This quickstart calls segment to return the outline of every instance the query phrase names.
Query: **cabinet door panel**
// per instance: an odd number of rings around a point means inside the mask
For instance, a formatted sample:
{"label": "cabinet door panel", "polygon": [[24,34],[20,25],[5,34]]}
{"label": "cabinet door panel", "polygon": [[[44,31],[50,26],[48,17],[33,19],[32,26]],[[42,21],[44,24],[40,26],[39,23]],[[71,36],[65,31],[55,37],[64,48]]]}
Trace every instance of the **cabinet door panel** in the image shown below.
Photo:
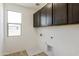
{"label": "cabinet door panel", "polygon": [[41,26],[47,26],[47,12],[46,14],[47,11],[45,7],[41,9]]}
{"label": "cabinet door panel", "polygon": [[67,24],[67,4],[63,3],[54,3],[53,6],[53,15],[54,19],[53,17],[54,22],[53,20],[54,25]]}
{"label": "cabinet door panel", "polygon": [[40,12],[39,11],[35,13],[33,17],[34,17],[34,19],[33,23],[34,27],[39,27],[40,25]]}
{"label": "cabinet door panel", "polygon": [[69,12],[68,16],[69,15],[68,19],[68,23],[71,24],[75,23],[79,23],[79,3],[72,3],[68,4],[68,14]]}
{"label": "cabinet door panel", "polygon": [[37,20],[36,14],[36,12],[33,16],[33,26],[36,27],[37,25],[36,18]]}
{"label": "cabinet door panel", "polygon": [[53,13],[52,3],[48,3],[46,6],[47,12],[47,25],[50,26],[48,25],[53,25],[53,15],[52,17]]}

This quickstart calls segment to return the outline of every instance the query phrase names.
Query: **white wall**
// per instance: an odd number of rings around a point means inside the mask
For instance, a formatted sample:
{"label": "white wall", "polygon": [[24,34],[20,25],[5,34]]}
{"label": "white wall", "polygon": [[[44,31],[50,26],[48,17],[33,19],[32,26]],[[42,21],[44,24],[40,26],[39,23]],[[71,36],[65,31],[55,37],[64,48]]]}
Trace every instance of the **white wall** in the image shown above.
{"label": "white wall", "polygon": [[[37,39],[37,34],[35,33],[37,33],[33,27],[33,13],[36,11],[32,9],[25,8],[21,6],[13,4],[5,4],[5,43],[4,54],[15,52],[17,51],[26,49],[29,55],[32,55],[40,51]],[[17,12],[21,12],[22,14],[22,36],[16,37],[8,37],[7,34],[7,10],[16,11]]]}
{"label": "white wall", "polygon": [[[79,56],[79,24],[74,24],[76,25],[69,25],[55,26],[45,27],[41,27],[36,30],[38,30],[39,41],[41,42],[40,45],[41,49],[42,49],[47,53],[49,54],[47,55],[61,56],[73,56],[71,55],[75,56]],[[51,46],[52,46],[52,51],[50,52],[47,51],[47,44]],[[41,38],[39,34],[42,33],[42,34]],[[53,36],[53,39],[49,38],[52,36]]]}
{"label": "white wall", "polygon": [[4,38],[4,31],[3,33],[4,29],[4,22],[3,24],[4,20],[4,17],[3,19],[4,14],[3,10],[4,12],[4,6],[1,2],[0,4],[0,55],[2,55],[3,51],[4,42],[3,44]]}

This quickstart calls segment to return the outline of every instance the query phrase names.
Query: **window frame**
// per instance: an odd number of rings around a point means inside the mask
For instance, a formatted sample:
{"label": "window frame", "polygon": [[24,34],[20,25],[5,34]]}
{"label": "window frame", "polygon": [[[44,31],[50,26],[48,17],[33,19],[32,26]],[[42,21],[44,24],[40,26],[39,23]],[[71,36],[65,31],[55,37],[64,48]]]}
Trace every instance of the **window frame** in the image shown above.
{"label": "window frame", "polygon": [[[22,36],[22,14],[23,13],[19,12],[18,13],[21,13],[21,23],[8,23],[8,11],[16,12],[16,13],[18,12],[16,11],[8,10],[7,12],[7,36],[10,37],[18,37]],[[20,35],[17,35],[9,36],[9,26],[8,25],[11,24],[20,25],[20,29],[21,27],[20,32],[21,30],[20,34],[21,33]]]}

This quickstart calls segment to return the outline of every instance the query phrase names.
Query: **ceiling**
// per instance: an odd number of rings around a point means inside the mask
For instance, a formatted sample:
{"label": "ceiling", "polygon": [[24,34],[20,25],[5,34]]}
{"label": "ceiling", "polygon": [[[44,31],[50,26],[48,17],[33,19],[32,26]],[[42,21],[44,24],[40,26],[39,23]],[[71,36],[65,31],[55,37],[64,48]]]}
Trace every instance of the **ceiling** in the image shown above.
{"label": "ceiling", "polygon": [[15,3],[18,5],[23,6],[29,8],[38,9],[45,5],[47,3],[39,3],[39,5],[36,5],[36,3]]}

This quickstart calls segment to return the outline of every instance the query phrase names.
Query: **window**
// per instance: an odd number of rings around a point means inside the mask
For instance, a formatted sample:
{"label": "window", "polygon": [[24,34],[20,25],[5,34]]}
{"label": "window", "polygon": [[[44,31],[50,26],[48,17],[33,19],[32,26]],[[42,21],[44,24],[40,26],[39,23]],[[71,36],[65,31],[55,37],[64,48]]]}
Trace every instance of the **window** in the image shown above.
{"label": "window", "polygon": [[21,34],[21,13],[10,11],[8,11],[8,36],[20,36]]}

